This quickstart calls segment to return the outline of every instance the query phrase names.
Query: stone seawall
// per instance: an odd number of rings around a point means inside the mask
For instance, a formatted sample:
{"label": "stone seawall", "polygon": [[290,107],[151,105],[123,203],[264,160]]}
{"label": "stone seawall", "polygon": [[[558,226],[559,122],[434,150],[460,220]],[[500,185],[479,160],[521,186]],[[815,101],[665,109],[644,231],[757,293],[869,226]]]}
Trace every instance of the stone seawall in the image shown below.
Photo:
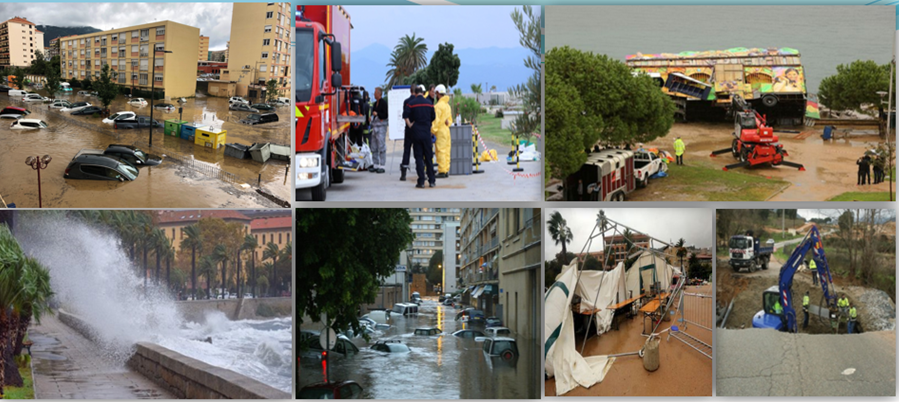
{"label": "stone seawall", "polygon": [[[140,342],[135,345],[135,352],[126,363],[130,368],[180,398],[206,399],[290,399],[291,395],[256,380],[230,370],[219,368],[152,343]],[[59,320],[93,342],[99,342],[92,327],[79,317],[60,309],[57,313]]]}
{"label": "stone seawall", "polygon": [[131,368],[180,398],[195,399],[290,399],[292,395],[227,369],[219,368],[151,343],[138,343],[134,354],[128,363]]}
{"label": "stone seawall", "polygon": [[229,320],[264,319],[278,317],[292,317],[293,303],[291,298],[270,298],[248,299],[220,299],[181,301],[177,302],[178,309],[188,321],[204,322],[206,312],[217,311],[224,313]]}

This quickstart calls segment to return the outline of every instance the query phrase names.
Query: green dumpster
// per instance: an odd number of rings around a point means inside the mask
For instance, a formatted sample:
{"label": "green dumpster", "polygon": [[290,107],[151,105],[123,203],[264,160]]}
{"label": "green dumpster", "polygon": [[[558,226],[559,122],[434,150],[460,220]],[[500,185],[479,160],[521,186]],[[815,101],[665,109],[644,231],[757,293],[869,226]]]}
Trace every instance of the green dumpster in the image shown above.
{"label": "green dumpster", "polygon": [[168,136],[172,136],[179,137],[181,132],[181,127],[183,124],[187,124],[187,121],[181,121],[174,119],[169,120],[165,120],[164,125],[164,134]]}

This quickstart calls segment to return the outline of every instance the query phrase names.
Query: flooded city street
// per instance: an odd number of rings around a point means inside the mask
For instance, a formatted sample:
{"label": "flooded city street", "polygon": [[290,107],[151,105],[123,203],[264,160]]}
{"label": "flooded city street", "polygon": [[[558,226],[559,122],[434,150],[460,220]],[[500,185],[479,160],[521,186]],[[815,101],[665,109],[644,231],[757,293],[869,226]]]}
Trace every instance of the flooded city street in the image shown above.
{"label": "flooded city street", "polygon": [[[403,316],[391,313],[389,329],[374,331],[368,344],[361,336],[351,339],[361,350],[358,354],[345,356],[335,352],[331,353],[330,381],[353,380],[363,387],[362,398],[390,399],[408,398],[417,399],[461,399],[536,398],[539,391],[539,383],[536,379],[539,363],[537,339],[524,339],[522,334],[512,334],[518,345],[519,357],[508,364],[499,357],[489,357],[481,350],[484,344],[481,339],[465,339],[452,336],[453,332],[463,329],[485,330],[483,326],[471,326],[455,319],[464,306],[441,306],[433,297],[422,300],[418,315]],[[321,351],[306,350],[300,353],[299,380],[298,389],[325,380],[324,366],[319,357]],[[398,340],[409,347],[410,353],[389,353],[372,350],[371,345],[380,340]],[[415,328],[436,327],[442,330],[442,334],[434,336],[414,335]]]}
{"label": "flooded city street", "polygon": [[[214,149],[201,146],[179,137],[165,136],[162,126],[153,130],[153,147],[149,148],[149,129],[114,129],[95,116],[74,116],[50,108],[46,103],[25,103],[0,94],[0,107],[13,106],[25,107],[32,112],[27,118],[42,119],[50,128],[35,130],[14,130],[9,128],[10,119],[0,121],[0,171],[4,172],[0,185],[0,194],[7,203],[14,203],[19,207],[38,207],[37,173],[24,163],[26,156],[49,155],[54,159],[41,174],[42,206],[60,208],[83,207],[151,207],[278,208],[279,204],[257,193],[257,187],[281,200],[290,200],[288,162],[271,159],[264,164],[248,159],[241,159],[225,156],[225,148]],[[226,142],[247,145],[257,143],[290,144],[289,107],[278,107],[279,122],[250,127],[237,122],[250,113],[228,111],[228,98],[203,97],[199,93],[197,98],[186,99],[180,119],[192,123],[216,120],[227,133]],[[64,179],[63,174],[70,160],[81,149],[104,149],[111,144],[134,145],[150,154],[165,155],[169,158],[158,166],[141,168],[137,180],[125,182]],[[111,112],[132,111],[141,116],[150,116],[150,106],[137,107],[127,104],[128,98],[120,95],[110,106]],[[160,122],[179,118],[177,102],[159,99],[157,103],[175,104],[174,112],[153,111],[153,118]],[[88,102],[99,105],[99,98],[70,94],[56,97],[74,102]]]}

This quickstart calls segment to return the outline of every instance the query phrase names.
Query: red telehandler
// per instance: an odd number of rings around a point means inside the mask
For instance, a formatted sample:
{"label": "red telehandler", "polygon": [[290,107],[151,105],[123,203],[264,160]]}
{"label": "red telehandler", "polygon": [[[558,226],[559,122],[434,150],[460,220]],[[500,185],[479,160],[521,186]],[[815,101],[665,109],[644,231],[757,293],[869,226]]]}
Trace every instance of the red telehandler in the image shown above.
{"label": "red telehandler", "polygon": [[753,109],[742,97],[735,95],[732,102],[732,109],[735,123],[734,138],[730,148],[713,151],[710,156],[714,157],[720,154],[730,153],[740,162],[723,167],[725,171],[735,168],[748,167],[769,163],[773,166],[783,165],[797,168],[801,171],[805,170],[802,164],[787,161],[783,158],[789,155],[782,145],[778,144],[778,137],[774,135],[773,127],[767,126],[766,118]]}

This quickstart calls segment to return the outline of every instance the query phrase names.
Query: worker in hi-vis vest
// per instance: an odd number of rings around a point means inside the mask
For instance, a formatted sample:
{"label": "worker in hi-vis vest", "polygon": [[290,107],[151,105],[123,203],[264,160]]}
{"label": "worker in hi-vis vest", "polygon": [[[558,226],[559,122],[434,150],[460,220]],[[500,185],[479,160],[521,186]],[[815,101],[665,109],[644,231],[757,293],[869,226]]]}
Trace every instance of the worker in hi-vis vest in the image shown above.
{"label": "worker in hi-vis vest", "polygon": [[815,263],[814,257],[807,262],[808,268],[811,273],[812,278],[814,287],[818,285],[818,278],[816,262]]}
{"label": "worker in hi-vis vest", "polygon": [[851,306],[849,310],[849,319],[847,328],[847,332],[848,334],[852,334],[854,333],[855,325],[857,321],[857,311],[855,306]]}
{"label": "worker in hi-vis vest", "polygon": [[809,291],[807,291],[803,297],[802,302],[802,309],[804,314],[803,323],[803,329],[806,329],[808,327],[809,315]]}
{"label": "worker in hi-vis vest", "polygon": [[683,165],[683,155],[685,151],[685,145],[683,141],[679,135],[674,142],[674,146],[676,158],[676,165]]}

